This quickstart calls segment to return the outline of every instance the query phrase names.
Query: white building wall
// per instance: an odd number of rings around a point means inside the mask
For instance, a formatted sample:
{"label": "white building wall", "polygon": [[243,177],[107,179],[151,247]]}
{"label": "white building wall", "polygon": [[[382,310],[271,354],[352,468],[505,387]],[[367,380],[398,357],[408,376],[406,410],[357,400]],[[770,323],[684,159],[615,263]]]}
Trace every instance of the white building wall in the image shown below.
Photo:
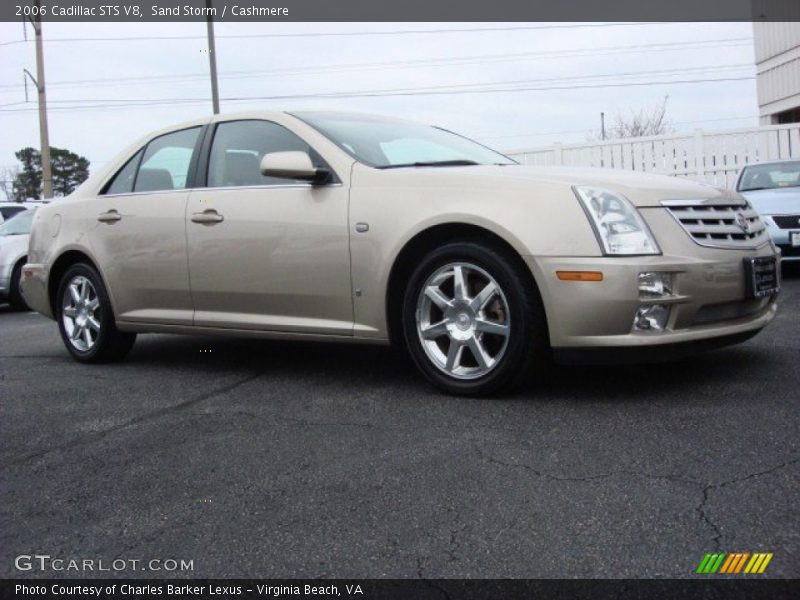
{"label": "white building wall", "polygon": [[757,77],[757,92],[761,124],[767,125],[777,123],[777,113],[800,108],[800,22],[753,22],[754,45]]}

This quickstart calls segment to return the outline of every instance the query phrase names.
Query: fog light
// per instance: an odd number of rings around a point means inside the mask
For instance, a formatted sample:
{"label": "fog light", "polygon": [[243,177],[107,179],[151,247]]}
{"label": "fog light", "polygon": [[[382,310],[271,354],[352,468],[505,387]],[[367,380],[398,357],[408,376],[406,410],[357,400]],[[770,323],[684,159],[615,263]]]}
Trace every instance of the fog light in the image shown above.
{"label": "fog light", "polygon": [[638,308],[634,318],[633,327],[633,331],[650,331],[654,332],[663,331],[665,327],[669,317],[670,310],[669,306],[656,304],[650,305],[642,305]]}
{"label": "fog light", "polygon": [[672,274],[668,272],[643,272],[638,274],[638,289],[640,298],[657,298],[672,295],[673,286],[672,281]]}

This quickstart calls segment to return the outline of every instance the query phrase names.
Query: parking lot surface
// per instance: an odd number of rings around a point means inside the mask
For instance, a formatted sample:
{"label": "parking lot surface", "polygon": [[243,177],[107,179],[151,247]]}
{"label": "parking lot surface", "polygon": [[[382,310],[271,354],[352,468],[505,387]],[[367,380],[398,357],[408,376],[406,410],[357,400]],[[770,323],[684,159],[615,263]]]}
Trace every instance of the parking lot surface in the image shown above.
{"label": "parking lot surface", "polygon": [[448,397],[428,387],[403,354],[391,348],[142,335],[125,363],[101,366],[78,365],[67,356],[54,323],[35,313],[0,313],[0,576],[98,576],[94,573],[20,572],[13,567],[17,555],[40,553],[67,559],[193,559],[193,572],[120,572],[123,576],[306,577],[692,577],[705,552],[773,552],[766,576],[800,578],[800,277],[786,278],[780,314],[769,328],[747,343],[678,363],[646,366],[554,368],[547,379],[509,398],[489,400]]}

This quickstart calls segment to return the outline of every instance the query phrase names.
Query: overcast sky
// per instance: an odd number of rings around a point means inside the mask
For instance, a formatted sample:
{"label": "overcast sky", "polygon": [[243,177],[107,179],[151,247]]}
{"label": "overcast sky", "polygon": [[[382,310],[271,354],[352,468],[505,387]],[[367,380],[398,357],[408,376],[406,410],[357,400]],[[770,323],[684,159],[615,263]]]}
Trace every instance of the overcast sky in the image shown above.
{"label": "overcast sky", "polygon": [[[217,24],[217,55],[223,112],[259,107],[274,109],[320,108],[364,111],[403,116],[447,127],[502,150],[549,145],[554,142],[582,142],[599,129],[599,113],[604,110],[609,121],[618,113],[655,105],[668,93],[668,117],[678,131],[757,126],[757,112],[751,27],[749,23],[600,25],[548,24],[392,23],[312,24]],[[69,148],[101,167],[121,149],[148,131],[212,112],[204,24],[44,24],[51,146]],[[40,146],[34,88],[29,86],[30,104],[24,105],[23,67],[35,73],[34,44],[13,42],[23,39],[22,23],[0,23],[0,168],[14,165],[14,151],[26,146]],[[264,99],[238,101],[225,99],[403,90],[422,91],[459,91],[460,93],[361,97]],[[380,32],[396,32],[382,35],[311,35],[307,33]],[[451,32],[447,29],[499,28],[503,31]],[[503,89],[492,93],[462,93],[479,89]],[[435,33],[395,33],[399,30],[427,30]],[[530,87],[562,89],[507,91]],[[676,82],[707,79],[731,81]],[[186,39],[153,39],[163,35]]]}

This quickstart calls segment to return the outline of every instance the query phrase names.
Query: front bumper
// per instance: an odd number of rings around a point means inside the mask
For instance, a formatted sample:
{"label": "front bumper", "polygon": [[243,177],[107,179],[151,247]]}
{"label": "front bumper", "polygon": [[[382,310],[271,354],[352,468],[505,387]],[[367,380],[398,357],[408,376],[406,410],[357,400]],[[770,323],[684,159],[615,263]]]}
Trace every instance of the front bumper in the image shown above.
{"label": "front bumper", "polygon": [[48,271],[45,265],[28,263],[22,267],[22,275],[20,289],[25,301],[30,308],[50,318],[54,318],[50,304],[48,292]]}
{"label": "front bumper", "polygon": [[770,215],[763,218],[773,241],[780,249],[782,261],[789,262],[800,261],[800,247],[792,246],[791,241],[791,232],[800,232],[800,224],[795,229],[784,229],[777,226]]}
{"label": "front bumper", "polygon": [[[767,245],[757,250],[700,252],[698,257],[677,256],[603,257],[570,258],[566,257],[525,257],[539,285],[547,316],[551,343],[556,359],[572,362],[590,362],[647,361],[673,357],[698,350],[737,342],[756,334],[774,318],[777,306],[775,296],[748,300],[745,279],[744,257],[775,255],[772,247]],[[640,300],[638,288],[638,273],[651,271],[670,272],[673,278],[673,295],[655,300]],[[670,313],[663,331],[633,331],[634,314],[642,304],[670,305]],[[603,273],[603,281],[561,281],[555,274],[559,271],[590,271]]]}

